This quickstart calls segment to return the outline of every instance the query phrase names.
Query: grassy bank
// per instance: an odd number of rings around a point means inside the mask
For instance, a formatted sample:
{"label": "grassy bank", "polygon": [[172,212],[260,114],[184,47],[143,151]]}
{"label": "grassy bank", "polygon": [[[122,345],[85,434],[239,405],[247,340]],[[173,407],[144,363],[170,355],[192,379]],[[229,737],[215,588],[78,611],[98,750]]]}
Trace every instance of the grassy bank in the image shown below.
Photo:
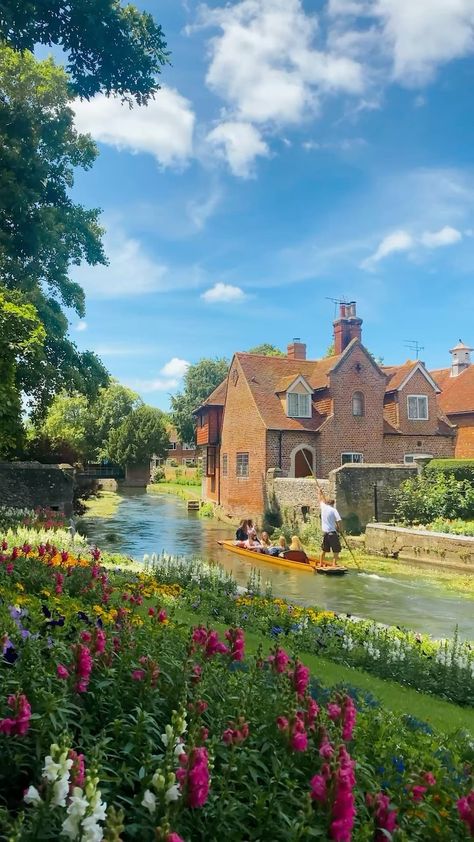
{"label": "grassy bank", "polygon": [[170,482],[159,482],[161,483],[151,484],[146,488],[149,493],[161,493],[174,495],[180,497],[185,500],[201,500],[201,485],[186,485]]}
{"label": "grassy bank", "polygon": [[384,576],[395,576],[410,579],[416,578],[440,587],[449,592],[468,598],[474,599],[474,575],[471,571],[464,573],[460,571],[432,567],[428,565],[422,565],[415,562],[400,561],[373,556],[364,553],[359,550],[354,550],[355,563],[348,552],[345,548],[341,560],[350,569],[360,569],[368,573],[374,573]]}
{"label": "grassy bank", "polygon": [[122,499],[122,498],[118,493],[110,491],[101,491],[97,497],[91,498],[85,502],[85,509],[86,507],[85,517],[110,517],[114,515]]}

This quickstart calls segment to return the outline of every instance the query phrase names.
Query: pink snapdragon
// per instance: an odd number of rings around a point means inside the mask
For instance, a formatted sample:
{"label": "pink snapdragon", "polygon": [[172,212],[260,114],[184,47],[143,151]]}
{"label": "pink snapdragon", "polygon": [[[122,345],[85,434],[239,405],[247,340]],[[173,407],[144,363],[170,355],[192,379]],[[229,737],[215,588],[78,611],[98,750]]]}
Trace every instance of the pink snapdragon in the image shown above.
{"label": "pink snapdragon", "polygon": [[301,662],[297,661],[293,674],[292,678],[294,687],[299,697],[303,696],[307,689],[309,682],[310,676],[310,672],[309,668],[302,664]]}
{"label": "pink snapdragon", "polygon": [[142,681],[144,680],[146,675],[145,670],[141,669],[136,669],[132,671],[131,676],[134,681]]}
{"label": "pink snapdragon", "polygon": [[249,724],[241,717],[237,723],[233,723],[231,727],[227,728],[224,732],[222,736],[223,741],[228,745],[238,745],[245,741],[249,735]]}
{"label": "pink snapdragon", "polygon": [[75,672],[77,679],[75,687],[76,692],[81,693],[86,692],[89,682],[93,664],[92,656],[90,650],[86,645],[78,644],[74,647],[75,659]]}
{"label": "pink snapdragon", "polygon": [[436,784],[436,779],[433,774],[432,772],[428,771],[429,772],[425,772],[423,776],[424,780],[428,786],[435,786]]}
{"label": "pink snapdragon", "polygon": [[7,700],[7,704],[12,710],[14,715],[0,720],[0,733],[4,733],[10,736],[24,736],[29,729],[31,714],[31,707],[24,693],[15,695],[10,695]]}
{"label": "pink snapdragon", "polygon": [[181,836],[174,832],[170,832],[166,837],[166,842],[184,842],[184,841]]}
{"label": "pink snapdragon", "polygon": [[206,803],[209,793],[210,779],[208,763],[209,763],[207,749],[203,747],[198,747],[191,750],[189,757],[186,755],[180,755],[179,762],[183,765],[176,773],[176,777],[182,788],[186,786],[187,792],[187,803],[190,808],[200,808]]}
{"label": "pink snapdragon", "polygon": [[307,750],[308,746],[308,737],[306,732],[303,728],[303,730],[295,730],[291,737],[290,741],[290,745],[294,752],[303,752]]}
{"label": "pink snapdragon", "polygon": [[380,791],[375,797],[375,820],[377,828],[375,838],[375,842],[384,842],[387,838],[387,833],[392,834],[397,828],[397,810],[390,810],[390,798]]}
{"label": "pink snapdragon", "polygon": [[419,802],[423,800],[424,796],[427,791],[427,787],[420,785],[416,785],[412,787],[412,797],[415,802]]}
{"label": "pink snapdragon", "polygon": [[289,656],[283,648],[277,647],[274,654],[268,656],[268,661],[277,674],[282,674],[285,672],[290,660]]}
{"label": "pink snapdragon", "polygon": [[343,709],[343,719],[342,736],[343,740],[347,742],[351,740],[353,735],[353,731],[356,723],[357,711],[355,704],[350,696],[346,696],[344,700]]}
{"label": "pink snapdragon", "polygon": [[470,790],[472,791],[466,796],[457,801],[457,808],[460,819],[467,827],[471,836],[474,837],[474,790]]}
{"label": "pink snapdragon", "polygon": [[332,809],[332,819],[330,828],[331,838],[337,842],[350,842],[352,835],[352,830],[356,813],[355,802],[353,790],[356,782],[354,773],[355,763],[343,745],[339,750],[339,767],[336,774],[335,797]]}
{"label": "pink snapdragon", "polygon": [[310,730],[314,730],[316,717],[318,716],[319,712],[319,706],[311,696],[308,700],[307,707],[304,715],[306,727],[310,729]]}
{"label": "pink snapdragon", "polygon": [[232,661],[241,661],[244,659],[245,645],[245,638],[243,628],[236,628],[234,629],[229,629],[225,634],[226,639],[229,641],[230,647],[230,653]]}
{"label": "pink snapdragon", "polygon": [[327,782],[325,778],[321,775],[316,774],[311,780],[310,783],[311,790],[310,795],[311,799],[323,804],[327,797]]}
{"label": "pink snapdragon", "polygon": [[328,716],[332,721],[336,721],[340,719],[342,712],[341,707],[337,704],[333,702],[330,702],[327,707]]}
{"label": "pink snapdragon", "polygon": [[58,572],[55,576],[55,593],[59,595],[63,592],[64,575]]}
{"label": "pink snapdragon", "polygon": [[103,629],[99,628],[95,630],[94,649],[94,654],[98,655],[104,653],[106,646],[106,635]]}
{"label": "pink snapdragon", "polygon": [[66,680],[69,676],[69,672],[67,668],[62,664],[58,664],[56,669],[57,675],[60,679]]}
{"label": "pink snapdragon", "polygon": [[85,762],[83,754],[79,754],[72,749],[68,752],[68,756],[73,762],[70,772],[70,793],[74,787],[79,787],[83,788],[85,783]]}
{"label": "pink snapdragon", "polygon": [[281,731],[286,731],[289,727],[289,722],[287,718],[283,716],[278,716],[276,720],[277,728]]}
{"label": "pink snapdragon", "polygon": [[[227,646],[223,642],[219,641],[218,632],[214,630],[208,630],[201,626],[200,626],[193,629],[192,638],[193,643],[204,649],[204,653],[207,658],[210,658],[217,654],[225,654],[229,651]],[[195,648],[194,646],[192,652]]]}

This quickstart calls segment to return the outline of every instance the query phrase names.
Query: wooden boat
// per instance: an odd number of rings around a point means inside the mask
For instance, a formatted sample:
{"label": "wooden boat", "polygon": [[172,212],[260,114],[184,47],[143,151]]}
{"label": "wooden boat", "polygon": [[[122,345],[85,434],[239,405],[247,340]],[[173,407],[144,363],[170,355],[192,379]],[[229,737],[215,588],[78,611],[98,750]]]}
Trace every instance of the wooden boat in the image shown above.
{"label": "wooden boat", "polygon": [[234,553],[256,561],[260,559],[266,562],[275,564],[281,567],[296,569],[311,572],[315,572],[326,575],[332,575],[341,576],[348,572],[347,568],[339,567],[319,567],[317,558],[306,556],[306,553],[295,551],[287,551],[284,557],[276,556],[236,546],[234,542],[230,540],[224,540],[217,543],[227,550]]}

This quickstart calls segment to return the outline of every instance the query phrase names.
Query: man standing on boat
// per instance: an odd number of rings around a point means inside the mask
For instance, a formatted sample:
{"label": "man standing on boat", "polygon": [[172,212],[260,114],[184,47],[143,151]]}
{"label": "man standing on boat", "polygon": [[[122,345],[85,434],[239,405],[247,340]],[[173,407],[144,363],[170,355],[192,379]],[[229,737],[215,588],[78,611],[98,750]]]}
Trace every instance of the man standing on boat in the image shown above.
{"label": "man standing on boat", "polygon": [[337,566],[338,561],[341,550],[341,544],[339,534],[342,529],[342,520],[335,506],[335,500],[326,498],[321,488],[319,488],[319,499],[321,515],[321,523],[323,535],[321,556],[320,561],[321,566],[325,566],[326,553],[333,551],[333,566]]}

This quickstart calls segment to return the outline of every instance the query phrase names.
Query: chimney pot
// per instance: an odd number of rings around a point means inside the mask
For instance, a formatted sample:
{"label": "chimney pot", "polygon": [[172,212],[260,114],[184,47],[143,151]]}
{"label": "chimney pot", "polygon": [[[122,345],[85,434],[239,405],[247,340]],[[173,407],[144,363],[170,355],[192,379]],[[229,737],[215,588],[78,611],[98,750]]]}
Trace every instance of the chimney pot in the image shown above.
{"label": "chimney pot", "polygon": [[288,345],[287,350],[287,355],[288,359],[302,360],[306,360],[306,344],[301,342],[299,338],[294,338],[292,342]]}
{"label": "chimney pot", "polygon": [[340,303],[340,317],[334,323],[334,346],[336,355],[340,355],[354,338],[361,340],[361,332],[362,320],[356,315],[356,301]]}

